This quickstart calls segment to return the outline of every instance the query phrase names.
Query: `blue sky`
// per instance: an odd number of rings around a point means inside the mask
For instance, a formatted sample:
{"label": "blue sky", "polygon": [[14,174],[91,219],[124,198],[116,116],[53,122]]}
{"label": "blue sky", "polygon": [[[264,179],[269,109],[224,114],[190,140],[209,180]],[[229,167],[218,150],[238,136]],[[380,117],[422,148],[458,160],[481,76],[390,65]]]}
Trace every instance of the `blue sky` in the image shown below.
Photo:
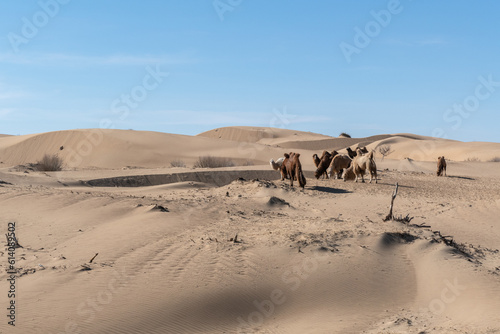
{"label": "blue sky", "polygon": [[346,131],[354,137],[405,132],[468,141],[500,141],[500,25],[498,17],[500,2],[405,0],[316,1],[210,0],[91,1],[65,0],[9,1],[0,4],[0,133],[17,135],[69,129],[105,127],[166,132],[192,135],[218,127],[236,125],[281,127],[335,136]]}

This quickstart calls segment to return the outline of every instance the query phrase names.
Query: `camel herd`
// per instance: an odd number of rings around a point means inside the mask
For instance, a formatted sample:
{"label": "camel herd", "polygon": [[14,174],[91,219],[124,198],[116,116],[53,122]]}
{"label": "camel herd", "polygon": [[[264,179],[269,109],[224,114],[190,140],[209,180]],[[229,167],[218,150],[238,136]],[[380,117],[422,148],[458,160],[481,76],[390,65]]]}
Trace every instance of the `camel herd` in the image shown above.
{"label": "camel herd", "polygon": [[[336,151],[329,152],[325,150],[320,157],[315,153],[312,157],[316,170],[314,174],[316,179],[323,178],[331,178],[338,179],[342,178],[344,182],[348,180],[353,180],[357,183],[359,178],[364,183],[364,176],[367,171],[370,175],[370,184],[374,179],[377,184],[377,169],[374,157],[374,151],[369,151],[364,147],[358,146],[354,152],[350,147],[346,148],[347,154],[340,154]],[[299,157],[299,153],[290,152],[275,161],[272,158],[269,163],[274,170],[280,171],[281,175],[281,180],[289,179],[292,187],[294,181],[298,181],[300,186],[304,188],[306,183]],[[438,160],[437,176],[446,176],[446,162],[444,156],[440,156]]]}
{"label": "camel herd", "polygon": [[374,178],[376,184],[377,182],[376,164],[373,157],[374,153],[373,151],[369,152],[365,147],[359,147],[354,151],[348,147],[347,150],[347,154],[340,154],[335,150],[331,153],[327,151],[324,151],[320,159],[316,154],[312,156],[316,167],[315,176],[318,180],[321,176],[328,178],[332,178],[337,179],[342,178],[344,181],[354,179],[356,183],[360,177],[362,182],[364,182],[364,175],[367,170],[370,174],[370,184]]}

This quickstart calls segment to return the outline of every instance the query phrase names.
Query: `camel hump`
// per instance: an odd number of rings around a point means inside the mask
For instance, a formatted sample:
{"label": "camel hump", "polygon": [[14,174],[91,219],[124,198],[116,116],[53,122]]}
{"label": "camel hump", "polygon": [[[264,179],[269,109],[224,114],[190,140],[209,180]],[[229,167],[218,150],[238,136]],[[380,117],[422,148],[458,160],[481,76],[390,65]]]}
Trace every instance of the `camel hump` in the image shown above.
{"label": "camel hump", "polygon": [[300,153],[296,153],[295,156],[295,157],[299,158],[300,157]]}

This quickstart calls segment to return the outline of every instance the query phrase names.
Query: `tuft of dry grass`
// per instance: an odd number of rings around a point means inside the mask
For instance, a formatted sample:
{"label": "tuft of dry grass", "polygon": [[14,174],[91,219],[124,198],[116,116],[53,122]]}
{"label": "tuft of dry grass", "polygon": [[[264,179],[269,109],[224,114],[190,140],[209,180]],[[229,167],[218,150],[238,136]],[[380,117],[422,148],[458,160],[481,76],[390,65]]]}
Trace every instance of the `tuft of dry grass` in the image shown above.
{"label": "tuft of dry grass", "polygon": [[63,160],[56,154],[45,154],[41,160],[37,162],[36,166],[37,170],[42,171],[61,171],[63,166]]}
{"label": "tuft of dry grass", "polygon": [[488,160],[490,162],[500,162],[500,157],[495,157]]}
{"label": "tuft of dry grass", "polygon": [[481,160],[477,157],[468,157],[468,158],[463,161],[465,162],[480,162]]}
{"label": "tuft of dry grass", "polygon": [[230,158],[216,157],[208,155],[206,156],[202,156],[198,158],[194,165],[194,168],[211,168],[228,167],[232,167],[236,165],[234,163]]}
{"label": "tuft of dry grass", "polygon": [[170,162],[170,166],[173,167],[186,167],[186,165],[184,161],[180,160],[174,160]]}

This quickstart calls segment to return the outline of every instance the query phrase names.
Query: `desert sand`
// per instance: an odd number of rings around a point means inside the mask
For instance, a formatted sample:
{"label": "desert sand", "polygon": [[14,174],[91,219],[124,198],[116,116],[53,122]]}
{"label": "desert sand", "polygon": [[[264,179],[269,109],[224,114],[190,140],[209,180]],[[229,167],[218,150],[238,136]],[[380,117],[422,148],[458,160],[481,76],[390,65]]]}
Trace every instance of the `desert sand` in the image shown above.
{"label": "desert sand", "polygon": [[[337,138],[311,133],[271,128],[229,127],[189,136],[152,132],[96,129],[63,131],[21,136],[0,136],[0,224],[3,235],[9,232],[9,222],[15,222],[15,233],[21,248],[15,248],[15,297],[10,299],[9,251],[4,237],[0,254],[0,304],[3,311],[0,332],[10,333],[500,333],[500,162],[500,143],[470,143],[406,134],[387,134],[364,138]],[[357,183],[331,179],[315,180],[312,154],[359,145],[378,151],[378,147],[389,144],[392,152],[384,158],[377,152],[378,183]],[[306,188],[291,187],[269,165],[269,159],[276,159],[291,151],[299,152],[307,180]],[[31,166],[46,154],[58,154],[66,164],[61,172],[40,172]],[[202,155],[230,158],[236,167],[192,169],[194,163]],[[448,177],[436,177],[436,157],[446,156]],[[385,221],[396,182],[400,185],[394,203],[395,220]],[[9,301],[15,300],[15,328],[8,324]],[[181,160],[187,167],[170,167],[173,160]]]}

